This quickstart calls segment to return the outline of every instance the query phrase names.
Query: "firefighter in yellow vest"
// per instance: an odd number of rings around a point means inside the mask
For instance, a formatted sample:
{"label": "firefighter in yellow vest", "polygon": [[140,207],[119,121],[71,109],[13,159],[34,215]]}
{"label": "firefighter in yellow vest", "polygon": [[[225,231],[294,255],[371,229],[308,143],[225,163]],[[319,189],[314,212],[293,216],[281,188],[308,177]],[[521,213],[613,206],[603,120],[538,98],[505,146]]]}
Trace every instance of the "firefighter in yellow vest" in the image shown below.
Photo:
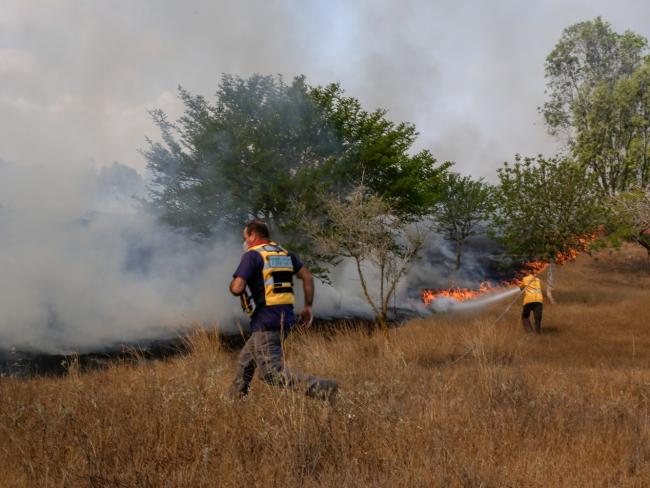
{"label": "firefighter in yellow vest", "polygon": [[310,325],[313,319],[312,305],[314,294],[313,278],[311,273],[295,254],[286,250],[276,243],[271,241],[268,226],[263,221],[255,220],[245,226],[243,234],[246,251],[243,255],[230,285],[231,294],[241,297],[242,307],[250,317],[251,335],[238,356],[238,369],[230,391],[230,396],[235,398],[247,396],[255,370],[259,368],[260,378],[269,384],[303,391],[306,395],[323,399],[333,403],[338,389],[337,382],[293,371],[285,367],[283,347],[284,338],[298,321],[293,310],[294,301],[293,276],[297,276],[303,283],[304,306],[299,315],[300,322]]}
{"label": "firefighter in yellow vest", "polygon": [[535,321],[535,333],[541,334],[541,325],[543,309],[543,298],[541,282],[537,275],[537,271],[533,269],[532,272],[524,277],[520,285],[524,295],[523,300],[522,323],[526,332],[533,333],[533,328],[530,319],[531,312],[533,312]]}

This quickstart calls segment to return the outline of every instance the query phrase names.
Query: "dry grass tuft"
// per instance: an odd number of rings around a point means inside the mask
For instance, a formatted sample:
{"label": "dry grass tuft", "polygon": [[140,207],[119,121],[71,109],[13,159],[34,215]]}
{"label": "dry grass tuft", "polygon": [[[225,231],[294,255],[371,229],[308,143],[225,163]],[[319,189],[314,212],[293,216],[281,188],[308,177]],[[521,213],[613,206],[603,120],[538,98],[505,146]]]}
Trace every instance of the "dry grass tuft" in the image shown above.
{"label": "dry grass tuft", "polygon": [[202,486],[547,486],[648,486],[650,482],[650,436],[648,403],[650,396],[649,274],[645,270],[646,251],[629,246],[619,253],[585,256],[558,271],[557,305],[545,307],[544,335],[526,336],[518,321],[518,306],[496,325],[492,324],[505,304],[474,314],[440,315],[391,330],[388,345],[381,335],[343,325],[330,333],[297,331],[287,341],[288,363],[299,369],[339,379],[342,388],[336,409],[289,392],[275,390],[257,381],[248,400],[234,403],[223,396],[233,373],[234,352],[223,347],[216,337],[198,331],[188,340],[192,354],[162,362],[124,361],[105,370],[82,373],[72,360],[68,375],[62,378],[0,379],[0,486],[50,487],[77,486],[151,487]]}

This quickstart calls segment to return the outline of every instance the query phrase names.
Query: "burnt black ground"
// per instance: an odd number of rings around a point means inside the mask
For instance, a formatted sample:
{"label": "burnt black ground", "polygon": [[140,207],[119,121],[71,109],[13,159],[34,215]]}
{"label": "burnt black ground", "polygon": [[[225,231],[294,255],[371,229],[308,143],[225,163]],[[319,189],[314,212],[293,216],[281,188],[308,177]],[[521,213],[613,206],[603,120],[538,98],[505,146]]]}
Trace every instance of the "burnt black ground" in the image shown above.
{"label": "burnt black ground", "polygon": [[[83,372],[104,368],[115,363],[139,363],[166,359],[191,353],[192,348],[190,338],[191,331],[178,336],[137,343],[128,343],[113,345],[102,350],[71,354],[55,354],[34,350],[10,348],[0,348],[0,375],[24,378],[39,376],[59,376],[66,375],[73,368]],[[328,338],[347,330],[363,330],[370,334],[376,332],[377,326],[376,321],[354,318],[331,320],[316,319],[310,328],[310,332]],[[248,336],[247,331],[240,334],[227,335],[215,333],[221,345],[225,350],[236,351],[242,347]],[[405,309],[396,309],[391,318],[390,327],[399,326],[408,320],[417,316],[415,312]]]}

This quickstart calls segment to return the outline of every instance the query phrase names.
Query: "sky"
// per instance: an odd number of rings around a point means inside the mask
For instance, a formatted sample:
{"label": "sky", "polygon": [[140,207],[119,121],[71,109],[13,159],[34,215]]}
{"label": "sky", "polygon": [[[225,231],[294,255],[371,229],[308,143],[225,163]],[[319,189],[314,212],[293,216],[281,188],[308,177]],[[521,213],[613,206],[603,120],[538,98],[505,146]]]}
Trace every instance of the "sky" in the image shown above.
{"label": "sky", "polygon": [[147,111],[160,107],[175,119],[183,109],[176,95],[178,85],[212,99],[222,72],[246,76],[256,73],[281,74],[288,79],[303,73],[312,85],[339,81],[348,94],[359,98],[366,108],[386,107],[392,120],[414,122],[420,133],[416,148],[429,148],[437,159],[455,161],[460,172],[491,178],[496,167],[516,153],[532,155],[557,151],[556,143],[547,134],[536,108],[544,102],[544,61],[566,26],[601,15],[618,31],[629,29],[650,38],[650,2],[639,0],[613,2],[600,0],[491,1],[433,0],[412,1],[366,0],[303,1],[127,0],[3,0],[0,4],[0,159],[20,164],[86,165],[98,167],[118,161],[142,172],[146,163],[139,150],[146,147],[145,137],[160,137]]}

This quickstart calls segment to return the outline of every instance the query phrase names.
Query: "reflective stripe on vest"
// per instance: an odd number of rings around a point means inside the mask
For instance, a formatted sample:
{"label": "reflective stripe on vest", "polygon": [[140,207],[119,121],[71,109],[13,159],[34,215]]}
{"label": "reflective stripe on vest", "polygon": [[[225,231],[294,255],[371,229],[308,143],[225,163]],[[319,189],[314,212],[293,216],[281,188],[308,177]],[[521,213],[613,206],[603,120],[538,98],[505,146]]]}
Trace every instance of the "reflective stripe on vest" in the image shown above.
{"label": "reflective stripe on vest", "polygon": [[293,290],[293,264],[288,252],[273,241],[255,246],[249,249],[259,253],[263,260],[263,267],[262,271],[263,275],[265,295],[265,304],[269,306],[280,305],[293,305],[295,301]]}

